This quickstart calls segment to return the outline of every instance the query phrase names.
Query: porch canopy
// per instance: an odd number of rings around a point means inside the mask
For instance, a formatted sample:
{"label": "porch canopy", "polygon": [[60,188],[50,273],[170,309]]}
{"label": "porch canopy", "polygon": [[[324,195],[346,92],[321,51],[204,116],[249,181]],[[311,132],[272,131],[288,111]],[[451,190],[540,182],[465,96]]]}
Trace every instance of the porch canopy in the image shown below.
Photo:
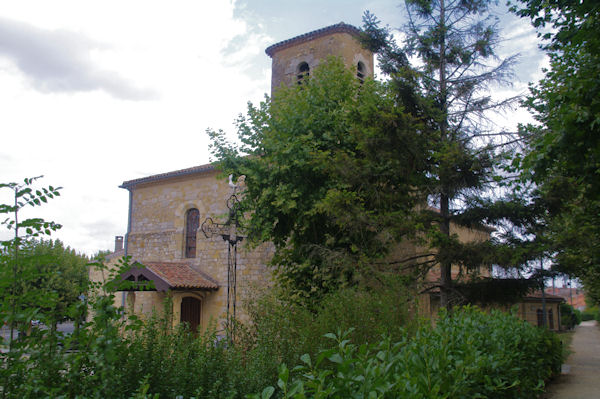
{"label": "porch canopy", "polygon": [[180,290],[192,290],[213,291],[219,288],[218,284],[209,276],[192,268],[189,264],[181,262],[146,262],[142,263],[135,261],[129,270],[121,274],[121,281],[131,283],[126,285],[125,291],[157,291]]}

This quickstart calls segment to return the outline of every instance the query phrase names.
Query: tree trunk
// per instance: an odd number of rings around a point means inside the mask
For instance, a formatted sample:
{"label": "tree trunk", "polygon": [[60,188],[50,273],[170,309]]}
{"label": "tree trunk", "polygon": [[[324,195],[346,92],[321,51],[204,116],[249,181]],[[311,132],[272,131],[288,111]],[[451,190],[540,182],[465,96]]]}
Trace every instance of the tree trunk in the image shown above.
{"label": "tree trunk", "polygon": [[[450,311],[451,306],[450,301],[450,295],[452,288],[451,263],[447,261],[442,261],[440,264],[441,279],[440,283],[441,287],[440,300],[440,305]],[[448,236],[450,235],[449,210],[449,199],[447,195],[443,194],[442,193],[440,203],[440,212],[443,220],[440,226],[440,230],[444,235]]]}
{"label": "tree trunk", "polygon": [[[442,113],[442,119],[440,122],[441,139],[442,143],[449,141],[448,132],[448,117],[446,69],[445,48],[445,0],[440,0],[439,6],[440,8],[440,19],[439,23],[441,32],[439,53],[440,57],[439,74],[440,96],[440,106]],[[448,260],[440,263],[441,281],[441,288],[440,305],[450,311],[450,294],[452,287],[451,264]],[[449,206],[451,199],[448,194],[448,182],[443,180],[443,174],[440,179],[442,190],[440,197],[440,211],[442,219],[442,223],[440,227],[441,233],[448,237],[450,234],[450,213]]]}

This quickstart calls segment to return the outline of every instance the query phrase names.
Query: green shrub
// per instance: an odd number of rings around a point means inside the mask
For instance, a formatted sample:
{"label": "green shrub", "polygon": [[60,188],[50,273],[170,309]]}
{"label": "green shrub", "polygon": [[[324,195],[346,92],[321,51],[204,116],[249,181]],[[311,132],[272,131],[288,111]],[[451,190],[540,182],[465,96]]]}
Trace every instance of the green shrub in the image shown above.
{"label": "green shrub", "polygon": [[576,309],[571,305],[566,303],[560,303],[561,324],[562,328],[567,329],[571,329],[582,321],[582,315],[580,311]]}
{"label": "green shrub", "polygon": [[277,293],[272,291],[253,301],[247,306],[252,322],[250,326],[240,329],[238,343],[244,359],[244,387],[248,388],[247,392],[255,392],[268,385],[274,385],[278,375],[278,363],[296,364],[304,353],[315,355],[329,344],[324,335],[339,328],[344,330],[353,329],[349,337],[357,344],[379,341],[384,334],[398,340],[415,329],[410,326],[416,324],[409,318],[410,308],[417,306],[409,300],[405,290],[391,284],[388,288],[369,290],[357,288],[344,288],[326,296],[312,311],[297,303],[283,300]]}
{"label": "green shrub", "polygon": [[581,317],[582,321],[599,320],[600,313],[600,309],[596,306],[592,307],[589,307],[585,309],[582,313]]}
{"label": "green shrub", "polygon": [[[335,346],[321,352],[316,356],[302,355],[301,365],[293,369],[291,375],[285,364],[280,367],[278,385],[283,398],[509,398],[533,398],[542,391],[545,380],[560,369],[561,353],[560,343],[556,335],[544,329],[536,328],[512,316],[494,311],[489,315],[471,307],[455,312],[450,316],[443,314],[434,327],[422,326],[411,339],[408,335],[394,343],[388,338],[372,344],[354,345],[347,338],[349,333],[327,334],[327,338],[336,342]],[[250,396],[254,398],[270,398],[275,391],[271,388],[266,388],[261,395]]]}

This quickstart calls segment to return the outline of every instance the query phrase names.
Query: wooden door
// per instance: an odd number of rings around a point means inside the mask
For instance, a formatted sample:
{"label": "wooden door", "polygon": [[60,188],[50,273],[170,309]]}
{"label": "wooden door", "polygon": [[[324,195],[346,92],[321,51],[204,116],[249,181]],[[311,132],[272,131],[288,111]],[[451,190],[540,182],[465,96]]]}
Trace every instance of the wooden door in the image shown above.
{"label": "wooden door", "polygon": [[188,323],[190,331],[197,333],[201,322],[201,301],[196,298],[192,297],[183,297],[181,304],[181,313],[180,321]]}

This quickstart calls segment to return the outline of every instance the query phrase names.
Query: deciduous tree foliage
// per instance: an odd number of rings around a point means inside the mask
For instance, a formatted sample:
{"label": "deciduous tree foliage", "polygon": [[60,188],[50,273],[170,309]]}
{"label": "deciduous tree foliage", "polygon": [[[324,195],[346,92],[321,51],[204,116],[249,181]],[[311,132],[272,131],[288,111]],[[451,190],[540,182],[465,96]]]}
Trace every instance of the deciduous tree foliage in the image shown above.
{"label": "deciduous tree foliage", "polygon": [[3,219],[0,224],[11,232],[12,238],[0,241],[0,288],[2,288],[2,294],[0,305],[0,316],[3,322],[10,324],[10,347],[12,351],[14,334],[17,324],[29,323],[35,315],[37,308],[31,308],[23,305],[27,300],[24,294],[24,280],[31,275],[23,266],[21,256],[22,249],[31,239],[45,235],[50,235],[52,231],[59,229],[61,225],[38,218],[23,218],[22,209],[28,206],[37,207],[60,195],[60,187],[51,186],[36,188],[34,183],[43,176],[31,178],[25,178],[22,183],[13,182],[7,183],[0,183],[0,189],[12,191],[12,203],[6,204],[0,203],[0,213]]}
{"label": "deciduous tree foliage", "polygon": [[[50,322],[60,322],[72,317],[69,311],[70,306],[81,300],[80,296],[86,293],[88,277],[88,258],[75,252],[58,240],[30,240],[23,243],[20,249],[19,263],[20,273],[18,284],[19,307],[21,310],[28,309],[38,309],[40,313],[39,317],[45,317]],[[10,278],[10,266],[3,264],[0,282],[3,286],[0,296],[4,301],[9,293],[12,282]]]}
{"label": "deciduous tree foliage", "polygon": [[255,107],[250,105],[246,116],[240,117],[237,124],[240,147],[227,142],[222,131],[208,131],[213,141],[212,151],[226,173],[246,176],[247,188],[242,197],[242,205],[248,219],[246,229],[249,238],[253,243],[272,242],[275,247],[274,265],[280,282],[297,299],[317,299],[324,294],[346,284],[383,282],[390,271],[389,264],[382,261],[392,246],[415,231],[414,206],[425,202],[419,189],[426,178],[424,170],[429,128],[415,110],[417,106],[402,100],[399,93],[386,84],[367,79],[363,84],[337,59],[332,58],[323,66],[318,67],[308,80],[298,87],[278,89],[273,98]]}
{"label": "deciduous tree foliage", "polygon": [[525,127],[523,131],[528,134],[530,152],[522,163],[527,177],[533,180],[540,188],[540,196],[548,206],[546,234],[559,269],[580,278],[589,294],[596,302],[600,302],[600,175],[600,77],[600,3],[592,1],[558,0],[545,1],[535,0],[523,0],[513,5],[513,10],[523,17],[528,17],[546,41],[543,46],[550,58],[550,68],[543,79],[532,88],[526,104],[533,113],[539,124]]}

